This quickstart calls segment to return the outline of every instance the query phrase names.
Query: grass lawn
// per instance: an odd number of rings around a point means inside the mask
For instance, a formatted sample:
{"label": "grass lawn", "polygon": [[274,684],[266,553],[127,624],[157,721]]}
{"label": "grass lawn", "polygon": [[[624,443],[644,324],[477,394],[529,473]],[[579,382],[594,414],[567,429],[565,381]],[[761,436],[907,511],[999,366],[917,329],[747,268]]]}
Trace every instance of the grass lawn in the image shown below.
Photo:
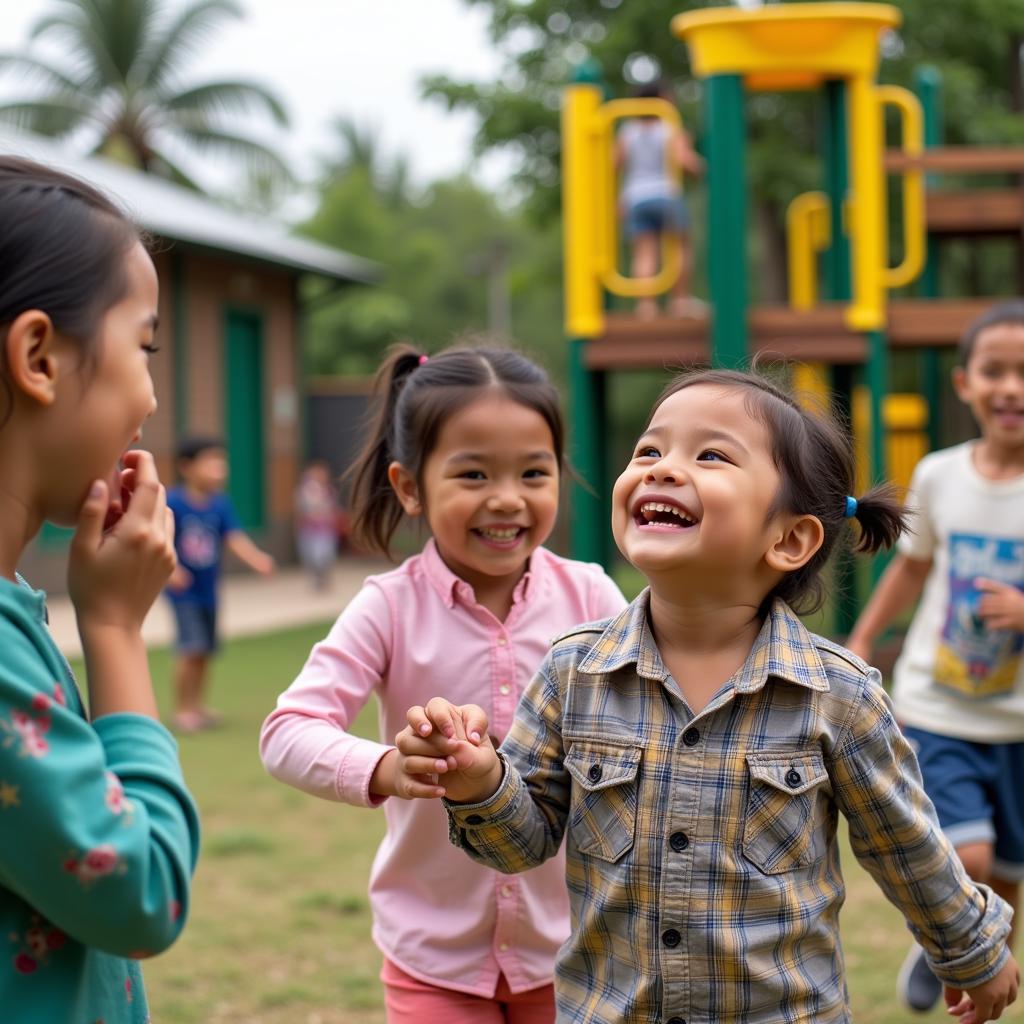
{"label": "grass lawn", "polygon": [[[155,1024],[379,1024],[384,1021],[378,975],[380,957],[370,938],[371,919],[365,890],[370,866],[383,826],[382,814],[314,799],[273,781],[264,773],[257,754],[259,724],[327,626],[322,625],[228,643],[216,666],[214,704],[227,714],[229,723],[223,730],[182,739],[181,748],[186,777],[200,805],[204,832],[189,925],[174,949],[144,965]],[[908,1015],[895,1003],[894,980],[908,942],[901,918],[847,852],[844,860],[849,892],[842,922],[854,1019],[860,1024],[949,1020],[941,1009],[925,1017]],[[170,659],[166,652],[154,653],[153,667],[163,708],[167,706]],[[362,713],[355,731],[376,735],[375,707]],[[1023,1020],[1020,1004],[1002,1019]]]}

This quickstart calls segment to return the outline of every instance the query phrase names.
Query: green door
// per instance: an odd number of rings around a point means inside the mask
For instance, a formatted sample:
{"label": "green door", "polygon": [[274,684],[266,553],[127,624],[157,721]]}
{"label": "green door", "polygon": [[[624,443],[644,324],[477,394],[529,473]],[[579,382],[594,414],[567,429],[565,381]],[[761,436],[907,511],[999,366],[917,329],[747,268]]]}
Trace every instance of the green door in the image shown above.
{"label": "green door", "polygon": [[263,399],[263,323],[260,314],[229,310],[227,314],[224,359],[224,381],[226,433],[230,465],[229,492],[244,527],[250,530],[262,528],[265,524],[264,446]]}

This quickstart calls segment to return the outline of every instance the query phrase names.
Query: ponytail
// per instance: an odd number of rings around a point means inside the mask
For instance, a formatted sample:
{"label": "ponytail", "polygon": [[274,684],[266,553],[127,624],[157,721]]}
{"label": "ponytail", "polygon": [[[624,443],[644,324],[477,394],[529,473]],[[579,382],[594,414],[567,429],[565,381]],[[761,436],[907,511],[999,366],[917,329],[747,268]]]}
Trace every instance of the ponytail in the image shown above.
{"label": "ponytail", "polygon": [[897,489],[892,483],[883,483],[872,488],[862,497],[856,500],[856,510],[854,516],[860,529],[860,535],[853,549],[859,553],[874,553],[892,547],[906,527],[907,513],[899,497]]}
{"label": "ponytail", "polygon": [[353,464],[343,477],[351,482],[350,508],[353,538],[359,547],[390,555],[390,542],[403,516],[404,511],[389,481],[388,470],[395,448],[393,432],[398,397],[408,378],[420,366],[421,354],[408,344],[401,343],[389,347],[385,360],[374,377],[372,392],[377,399],[375,413],[371,413],[369,437]]}

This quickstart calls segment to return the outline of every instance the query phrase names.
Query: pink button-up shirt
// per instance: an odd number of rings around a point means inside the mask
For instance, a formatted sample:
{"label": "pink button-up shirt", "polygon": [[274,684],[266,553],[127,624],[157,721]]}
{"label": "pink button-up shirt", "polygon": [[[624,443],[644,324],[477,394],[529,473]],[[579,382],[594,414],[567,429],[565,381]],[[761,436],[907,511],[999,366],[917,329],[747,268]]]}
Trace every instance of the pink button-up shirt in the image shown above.
{"label": "pink button-up shirt", "polygon": [[369,883],[376,943],[387,957],[412,976],[450,989],[491,997],[502,973],[514,993],[550,983],[556,951],[570,933],[563,853],[523,875],[507,876],[473,862],[449,844],[446,814],[438,801],[377,800],[369,794],[369,781],[379,761],[392,746],[353,736],[346,731],[373,691],[380,697],[380,734],[389,739],[406,726],[406,710],[434,696],[482,706],[488,712],[491,734],[502,740],[510,727],[521,692],[541,664],[553,637],[577,624],[617,614],[626,605],[623,596],[599,566],[566,560],[540,548],[532,554],[529,571],[515,588],[512,608],[503,623],[476,601],[471,586],[448,570],[432,542],[392,572],[372,577],[341,614],[325,640],[315,646],[299,676],[283,694],[261,730],[261,756],[272,776],[320,797],[368,807],[382,803],[388,830],[375,859]]}

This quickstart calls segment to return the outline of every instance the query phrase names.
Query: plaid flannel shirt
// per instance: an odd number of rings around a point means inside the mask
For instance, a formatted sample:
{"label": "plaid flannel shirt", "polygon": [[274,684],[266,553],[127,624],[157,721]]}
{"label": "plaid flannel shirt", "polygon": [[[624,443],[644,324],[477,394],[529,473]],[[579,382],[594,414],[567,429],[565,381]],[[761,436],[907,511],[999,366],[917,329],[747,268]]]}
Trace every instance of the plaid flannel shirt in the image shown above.
{"label": "plaid flannel shirt", "polygon": [[1006,962],[1010,910],[989,888],[971,883],[938,825],[912,751],[899,732],[878,672],[838,645],[809,633],[785,603],[776,601],[742,669],[694,716],[663,663],[649,628],[646,591],[615,619],[580,627],[558,639],[525,694],[501,751],[507,767],[499,791],[481,804],[448,806],[452,841],[473,857],[505,872],[524,871],[554,854],[567,831],[567,874],[573,930],[556,963],[556,989],[559,1024],[610,1022],[816,1024],[850,1020],[837,919],[845,894],[836,833],[839,812],[847,818],[853,852],[904,916],[941,979],[968,988],[992,977]]}

